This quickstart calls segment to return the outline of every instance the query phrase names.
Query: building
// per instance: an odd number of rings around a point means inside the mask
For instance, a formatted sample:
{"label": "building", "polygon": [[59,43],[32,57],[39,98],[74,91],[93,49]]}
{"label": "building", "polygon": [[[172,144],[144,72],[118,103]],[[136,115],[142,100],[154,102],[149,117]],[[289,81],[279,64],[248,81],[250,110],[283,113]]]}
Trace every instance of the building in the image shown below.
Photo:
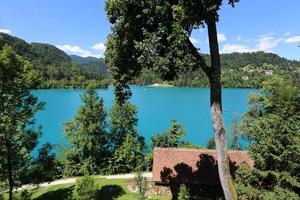
{"label": "building", "polygon": [[[154,148],[153,169],[153,180],[155,184],[161,187],[168,187],[171,191],[174,200],[177,198],[178,189],[181,183],[189,187],[190,192],[194,197],[194,199],[199,199],[196,197],[201,197],[202,200],[204,196],[213,198],[217,198],[223,196],[222,190],[218,174],[218,169],[216,155],[216,150],[200,149],[176,148]],[[234,174],[238,166],[244,163],[253,168],[254,164],[246,151],[228,151],[228,155],[230,162],[230,169],[232,174]]]}
{"label": "building", "polygon": [[265,75],[270,76],[268,75],[273,75],[273,70],[265,70],[264,73],[265,71]]}
{"label": "building", "polygon": [[245,80],[249,80],[249,77],[247,76],[243,76],[242,79]]}

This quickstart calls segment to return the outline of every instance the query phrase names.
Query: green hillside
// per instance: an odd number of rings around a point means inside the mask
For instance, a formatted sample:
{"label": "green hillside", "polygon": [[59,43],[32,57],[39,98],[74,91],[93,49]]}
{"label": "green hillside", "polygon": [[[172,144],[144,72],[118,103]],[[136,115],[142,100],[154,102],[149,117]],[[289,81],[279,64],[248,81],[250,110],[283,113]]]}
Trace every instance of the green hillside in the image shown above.
{"label": "green hillside", "polygon": [[[289,60],[272,53],[260,52],[253,52],[251,53],[239,53],[221,54],[222,80],[223,87],[250,87],[254,88],[261,87],[261,83],[273,76],[281,76],[299,86],[300,86],[300,62]],[[201,69],[194,71],[189,71],[179,74],[171,84],[183,87],[200,87],[208,86],[208,81]],[[136,78],[135,83],[142,85],[147,85],[162,81],[156,73],[150,69],[143,69],[140,77]],[[207,65],[210,65],[210,57],[206,54],[202,54],[202,55],[206,61]]]}
{"label": "green hillside", "polygon": [[[82,57],[75,55],[69,56],[63,51],[50,44],[34,43],[28,43],[21,39],[4,33],[0,33],[2,40],[0,47],[6,44],[12,46],[16,53],[22,56],[31,62],[40,75],[42,82],[39,88],[79,88],[84,87],[88,84],[92,84],[96,87],[106,87],[110,82],[107,67],[103,58],[87,57]],[[262,82],[268,79],[272,76],[279,75],[291,81],[295,84],[300,86],[300,62],[286,59],[273,53],[257,52],[251,53],[233,53],[221,55],[222,77],[223,87],[260,87]],[[201,69],[194,71],[188,71],[180,74],[170,83],[181,87],[203,87],[208,86],[208,82]],[[164,81],[160,77],[156,72],[150,69],[143,69],[140,76],[135,79],[131,84],[146,85]],[[209,66],[210,59],[208,54],[202,54]]]}
{"label": "green hillside", "polygon": [[[104,78],[106,77],[106,72],[99,70],[97,75],[91,76],[92,71],[89,71],[89,67],[82,66],[76,62],[72,61],[70,57],[63,51],[50,44],[34,43],[29,43],[19,38],[8,35],[9,34],[0,33],[1,42],[0,45],[0,49],[4,45],[8,45],[13,47],[17,54],[23,57],[31,62],[34,67],[40,75],[41,79],[41,83],[40,88],[79,88],[87,86],[88,84],[92,84],[96,87],[107,87],[108,83]],[[97,68],[97,66],[93,66],[94,72]]]}

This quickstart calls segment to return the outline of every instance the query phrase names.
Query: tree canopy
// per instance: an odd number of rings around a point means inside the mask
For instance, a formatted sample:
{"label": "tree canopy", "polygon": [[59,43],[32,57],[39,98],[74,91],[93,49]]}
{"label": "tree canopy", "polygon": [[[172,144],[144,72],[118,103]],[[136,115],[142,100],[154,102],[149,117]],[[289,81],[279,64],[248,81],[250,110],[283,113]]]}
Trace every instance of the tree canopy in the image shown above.
{"label": "tree canopy", "polygon": [[12,200],[12,192],[13,188],[23,182],[27,174],[32,160],[31,151],[36,147],[38,138],[41,134],[40,128],[35,126],[34,114],[39,110],[43,109],[43,103],[39,102],[37,98],[30,93],[30,88],[38,83],[39,79],[36,71],[32,67],[32,65],[14,52],[11,47],[6,45],[0,51],[0,139],[0,181],[7,181],[9,188],[9,199]]}
{"label": "tree canopy", "polygon": [[104,108],[102,98],[99,98],[95,90],[88,88],[82,96],[83,105],[79,109],[77,114],[74,119],[68,121],[65,125],[65,134],[71,144],[71,146],[66,150],[65,155],[65,168],[64,172],[68,175],[89,174],[94,174],[99,173],[101,169],[105,166],[104,158],[107,158],[108,150],[108,140],[106,128],[107,128],[106,117],[106,112]]}
{"label": "tree canopy", "polygon": [[242,168],[239,170],[237,179],[239,196],[243,196],[249,199],[299,199],[300,195],[300,107],[299,88],[281,78],[277,77],[269,81],[263,83],[262,93],[258,94],[253,94],[249,99],[249,111],[244,114],[243,119],[243,130],[246,138],[250,140],[249,148],[249,152],[254,162],[254,169]]}

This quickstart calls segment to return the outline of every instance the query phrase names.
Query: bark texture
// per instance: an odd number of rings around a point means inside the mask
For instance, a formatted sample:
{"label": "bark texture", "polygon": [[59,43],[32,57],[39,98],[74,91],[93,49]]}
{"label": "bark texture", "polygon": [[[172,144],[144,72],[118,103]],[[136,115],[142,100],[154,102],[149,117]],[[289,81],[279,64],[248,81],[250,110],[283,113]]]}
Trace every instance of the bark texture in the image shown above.
{"label": "bark texture", "polygon": [[210,98],[211,114],[215,136],[216,149],[218,162],[218,168],[219,176],[222,187],[224,194],[226,200],[233,200],[237,199],[236,192],[232,183],[230,172],[229,164],[229,160],[227,154],[227,147],[226,140],[224,123],[222,113],[222,96],[221,73],[220,60],[219,49],[218,45],[216,24],[215,20],[210,20],[207,24],[208,28],[209,44],[210,48],[211,62],[211,66],[209,75],[210,87]]}

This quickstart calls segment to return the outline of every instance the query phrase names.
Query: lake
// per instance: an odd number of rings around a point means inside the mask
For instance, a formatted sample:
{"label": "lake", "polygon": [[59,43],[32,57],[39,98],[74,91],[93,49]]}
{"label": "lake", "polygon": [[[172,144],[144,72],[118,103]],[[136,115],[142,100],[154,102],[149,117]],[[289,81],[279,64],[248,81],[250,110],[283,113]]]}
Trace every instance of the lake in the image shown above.
{"label": "lake", "polygon": [[[206,146],[208,139],[213,136],[213,132],[209,104],[209,88],[180,88],[174,87],[170,88],[131,86],[133,94],[131,101],[137,106],[138,112],[138,124],[137,128],[140,134],[144,137],[149,145],[151,136],[158,132],[162,132],[170,127],[170,120],[175,119],[183,125],[186,130],[186,139],[192,143],[197,145]],[[40,140],[40,144],[47,142],[55,144],[62,144],[65,140],[63,134],[63,124],[74,116],[82,103],[80,99],[83,90],[77,89],[43,89],[41,90],[33,90],[32,93],[37,96],[39,100],[46,103],[44,110],[37,113],[36,118],[37,124],[42,126],[43,134]],[[225,88],[223,91],[223,107],[226,112],[223,112],[226,127],[229,127],[233,116],[236,113],[240,115],[247,110],[247,100],[250,93],[259,91],[255,89],[247,89]],[[114,96],[112,86],[107,89],[98,89],[97,93],[104,99],[104,103],[107,110],[112,106]]]}

